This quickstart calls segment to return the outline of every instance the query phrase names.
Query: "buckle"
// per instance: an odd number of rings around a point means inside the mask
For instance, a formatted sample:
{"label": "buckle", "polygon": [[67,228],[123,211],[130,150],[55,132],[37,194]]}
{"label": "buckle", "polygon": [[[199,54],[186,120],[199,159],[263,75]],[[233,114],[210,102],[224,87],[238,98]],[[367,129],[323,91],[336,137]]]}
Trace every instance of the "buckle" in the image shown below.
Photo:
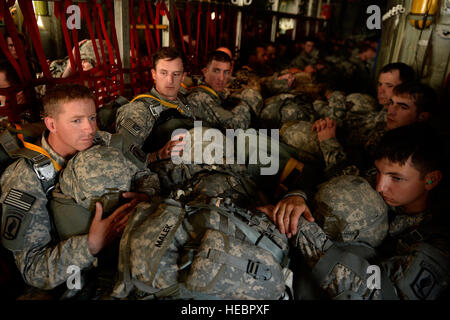
{"label": "buckle", "polygon": [[259,280],[268,280],[270,279],[272,275],[269,269],[262,266],[260,262],[249,260],[247,265],[247,269],[246,272],[251,275],[256,279]]}
{"label": "buckle", "polygon": [[152,105],[149,105],[149,108],[152,115],[156,118],[158,117],[158,114],[154,109]]}
{"label": "buckle", "polygon": [[[42,162],[42,160],[33,164],[33,169],[40,180],[48,181],[52,180],[55,176],[55,169],[50,159],[49,159],[44,156],[42,156],[48,160],[44,162]],[[40,156],[35,157],[36,158]],[[34,162],[34,157],[33,160]]]}
{"label": "buckle", "polygon": [[133,145],[130,146],[130,150],[131,154],[132,154],[141,162],[145,162],[146,160],[146,154],[137,146],[133,144]]}
{"label": "buckle", "polygon": [[419,242],[423,240],[424,239],[423,237],[417,229],[416,229],[411,232],[410,231],[410,235],[413,241]]}

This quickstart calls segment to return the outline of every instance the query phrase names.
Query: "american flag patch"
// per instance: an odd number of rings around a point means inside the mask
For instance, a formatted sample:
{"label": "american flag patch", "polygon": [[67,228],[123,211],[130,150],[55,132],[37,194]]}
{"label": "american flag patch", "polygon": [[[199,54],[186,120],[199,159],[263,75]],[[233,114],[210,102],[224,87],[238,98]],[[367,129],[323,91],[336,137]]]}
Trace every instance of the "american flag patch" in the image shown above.
{"label": "american flag patch", "polygon": [[130,119],[126,119],[122,125],[125,128],[134,136],[137,136],[141,130],[141,127],[132,120]]}
{"label": "american flag patch", "polygon": [[36,198],[30,195],[12,188],[4,200],[4,204],[10,205],[21,210],[28,211],[29,211],[34,202]]}

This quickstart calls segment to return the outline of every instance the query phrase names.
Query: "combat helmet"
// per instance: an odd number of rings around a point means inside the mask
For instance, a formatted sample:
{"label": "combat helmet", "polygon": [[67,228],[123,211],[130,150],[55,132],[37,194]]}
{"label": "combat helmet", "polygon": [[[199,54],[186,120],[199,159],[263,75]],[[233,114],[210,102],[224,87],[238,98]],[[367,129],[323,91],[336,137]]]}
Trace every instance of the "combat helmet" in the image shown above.
{"label": "combat helmet", "polygon": [[332,179],[320,185],[314,199],[314,212],[318,223],[332,240],[347,242],[363,242],[373,247],[378,246],[387,235],[388,225],[387,205],[377,191],[374,190],[366,180],[358,176],[344,175]]}
{"label": "combat helmet", "polygon": [[[132,182],[136,174],[139,170],[135,165],[124,156],[122,152],[115,148],[97,145],[85,150],[77,153],[67,164],[60,177],[59,182],[61,191],[64,195],[69,196],[79,205],[91,211],[95,209],[95,202],[98,201],[107,194],[114,195],[117,199],[122,192],[130,191]],[[106,211],[110,208],[102,208]]]}
{"label": "combat helmet", "polygon": [[377,109],[377,103],[375,99],[371,96],[367,94],[357,93],[352,93],[347,96],[345,100],[346,102],[347,109],[349,112],[358,113],[363,113],[363,114],[376,111]]}
{"label": "combat helmet", "polygon": [[313,161],[317,160],[322,159],[322,155],[318,138],[316,131],[312,131],[312,123],[306,121],[296,120],[287,122],[281,127],[280,132],[280,136],[281,140],[287,144],[292,146],[297,149],[298,159],[304,161]]}

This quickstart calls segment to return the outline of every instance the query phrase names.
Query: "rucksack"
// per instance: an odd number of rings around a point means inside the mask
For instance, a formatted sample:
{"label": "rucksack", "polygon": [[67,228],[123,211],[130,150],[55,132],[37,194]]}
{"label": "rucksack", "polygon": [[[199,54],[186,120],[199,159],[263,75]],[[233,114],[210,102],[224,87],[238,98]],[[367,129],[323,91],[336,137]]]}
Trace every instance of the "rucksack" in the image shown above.
{"label": "rucksack", "polygon": [[[1,163],[0,176],[4,172],[6,168],[16,160],[20,158],[24,158],[28,160],[40,181],[45,192],[48,193],[54,186],[56,181],[59,165],[54,162],[49,156],[47,152],[35,143],[45,130],[45,126],[43,122],[25,125],[23,129],[20,125],[16,125],[16,129],[10,128],[3,130],[0,134],[0,159]],[[55,171],[54,164],[57,169]]]}
{"label": "rucksack", "polygon": [[119,265],[119,279],[111,295],[117,298],[153,299],[279,299],[285,291],[285,283],[283,269],[287,266],[288,245],[287,238],[279,232],[263,213],[251,213],[233,205],[228,198],[222,204],[219,198],[212,198],[210,204],[196,204],[185,206],[174,200],[168,199],[139,204],[131,215],[120,242]]}

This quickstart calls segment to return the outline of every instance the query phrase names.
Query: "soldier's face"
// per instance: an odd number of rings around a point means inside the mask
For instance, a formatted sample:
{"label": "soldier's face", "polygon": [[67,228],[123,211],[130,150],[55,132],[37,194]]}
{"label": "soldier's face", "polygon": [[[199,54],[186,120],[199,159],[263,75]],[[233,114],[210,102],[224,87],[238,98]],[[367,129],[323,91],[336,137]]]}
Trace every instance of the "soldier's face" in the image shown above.
{"label": "soldier's face", "polygon": [[418,120],[418,114],[414,99],[408,95],[399,96],[393,95],[390,102],[387,106],[387,116],[386,129],[389,130],[408,125],[414,123]]}
{"label": "soldier's face", "polygon": [[[5,89],[5,88],[9,88],[11,86],[9,82],[6,78],[6,76],[5,72],[0,72],[0,88]],[[21,91],[16,94],[16,100],[17,104],[25,104],[26,102],[26,98],[23,91]],[[7,97],[3,95],[0,95],[0,106],[5,106],[7,102]]]}
{"label": "soldier's face", "polygon": [[269,61],[274,61],[276,58],[276,48],[273,46],[268,46],[266,49],[266,53]]}
{"label": "soldier's face", "polygon": [[266,49],[263,47],[257,47],[256,50],[256,61],[259,63],[263,64],[267,62],[268,60],[267,54],[266,53]]}
{"label": "soldier's face", "polygon": [[179,57],[173,60],[163,59],[158,60],[156,66],[152,70],[152,76],[155,83],[155,87],[159,94],[166,98],[170,100],[176,100],[181,84],[184,79],[185,75],[182,61]]}
{"label": "soldier's face", "polygon": [[397,85],[401,83],[399,72],[398,70],[393,70],[392,72],[380,73],[378,83],[377,89],[377,93],[378,103],[382,105],[387,105],[392,97],[393,88]]}
{"label": "soldier's face", "polygon": [[314,47],[314,42],[308,41],[304,44],[303,48],[304,52],[309,54],[310,53],[313,51]]}
{"label": "soldier's face", "polygon": [[375,165],[378,171],[377,176],[377,185],[376,189],[380,194],[388,205],[396,207],[402,206],[406,212],[416,213],[425,209],[427,195],[430,188],[426,183],[429,178],[428,176],[423,176],[420,171],[415,168],[409,158],[405,164],[396,163],[385,158],[375,161]]}
{"label": "soldier's face", "polygon": [[231,64],[228,62],[222,62],[213,60],[208,67],[203,70],[205,81],[211,88],[218,92],[222,92],[223,91],[231,76]]}
{"label": "soldier's face", "polygon": [[96,130],[96,110],[94,101],[90,99],[77,99],[61,104],[57,115],[54,118],[49,116],[44,119],[46,125],[50,132],[49,139],[50,146],[60,155],[65,158],[74,154],[78,151],[84,150],[92,146],[94,137]]}
{"label": "soldier's face", "polygon": [[9,37],[8,36],[7,41],[8,48],[11,54],[14,58],[14,59],[18,59],[18,56],[14,45],[11,37]]}

